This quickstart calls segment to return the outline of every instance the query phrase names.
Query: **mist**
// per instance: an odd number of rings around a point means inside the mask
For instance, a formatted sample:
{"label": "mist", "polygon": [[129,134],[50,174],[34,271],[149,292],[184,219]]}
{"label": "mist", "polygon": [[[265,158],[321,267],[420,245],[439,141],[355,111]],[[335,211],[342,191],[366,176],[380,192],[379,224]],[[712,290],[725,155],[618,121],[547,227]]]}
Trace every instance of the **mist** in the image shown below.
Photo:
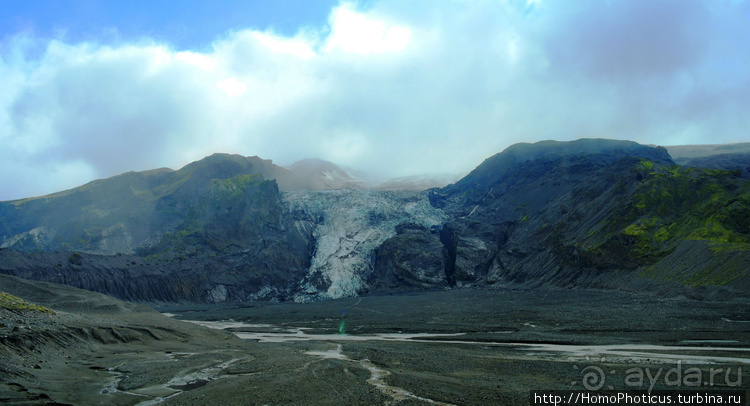
{"label": "mist", "polygon": [[382,0],[363,4],[345,2],[331,8],[326,25],[301,27],[291,36],[267,27],[251,27],[214,33],[210,47],[197,49],[148,36],[111,41],[95,37],[75,41],[23,31],[1,38],[0,52],[0,201],[46,194],[131,170],[181,166],[216,152],[256,155],[284,166],[313,156],[381,178],[431,173],[466,173],[491,155],[514,143],[594,137],[622,139],[660,145],[748,142],[750,95],[750,62],[746,47],[750,40],[750,2],[697,0],[653,2],[601,1],[406,2]]}

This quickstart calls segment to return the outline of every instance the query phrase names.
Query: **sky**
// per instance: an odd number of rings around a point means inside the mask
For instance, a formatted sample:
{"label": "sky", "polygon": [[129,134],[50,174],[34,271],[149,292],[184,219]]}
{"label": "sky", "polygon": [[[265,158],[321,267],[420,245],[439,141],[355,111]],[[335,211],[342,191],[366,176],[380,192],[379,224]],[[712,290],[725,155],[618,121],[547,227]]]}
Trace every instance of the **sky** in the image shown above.
{"label": "sky", "polygon": [[284,166],[312,156],[385,178],[430,173],[467,173],[488,157],[515,143],[590,137],[621,139],[660,145],[750,142],[750,0],[379,0],[357,1],[269,0],[183,1],[0,0],[0,200],[44,195],[129,171],[181,166],[216,152],[256,155]]}

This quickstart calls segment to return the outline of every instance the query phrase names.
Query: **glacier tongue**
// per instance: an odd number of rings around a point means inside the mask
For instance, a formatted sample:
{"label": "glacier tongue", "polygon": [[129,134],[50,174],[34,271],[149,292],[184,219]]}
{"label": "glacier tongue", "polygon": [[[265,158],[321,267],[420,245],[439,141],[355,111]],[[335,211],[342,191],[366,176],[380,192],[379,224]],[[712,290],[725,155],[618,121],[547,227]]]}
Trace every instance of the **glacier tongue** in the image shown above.
{"label": "glacier tongue", "polygon": [[373,271],[373,259],[375,251],[383,242],[396,234],[396,226],[407,223],[413,223],[429,228],[442,225],[448,218],[443,211],[432,206],[424,192],[379,190],[348,189],[342,190],[284,192],[283,198],[285,209],[294,216],[297,222],[312,222],[313,232],[316,244],[310,267],[300,284],[299,290],[294,297],[295,302],[306,302],[352,296],[369,289],[367,281]]}

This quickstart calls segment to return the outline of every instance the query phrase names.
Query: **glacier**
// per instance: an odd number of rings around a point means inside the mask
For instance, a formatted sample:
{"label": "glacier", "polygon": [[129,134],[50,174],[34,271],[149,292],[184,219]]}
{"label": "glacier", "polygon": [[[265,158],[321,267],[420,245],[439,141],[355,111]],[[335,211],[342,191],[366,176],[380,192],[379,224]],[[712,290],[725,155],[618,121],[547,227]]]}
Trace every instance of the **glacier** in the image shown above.
{"label": "glacier", "polygon": [[388,239],[396,235],[396,227],[402,224],[416,224],[429,229],[441,227],[449,218],[443,211],[431,205],[425,192],[398,190],[342,189],[318,191],[296,191],[284,192],[282,196],[285,211],[294,217],[298,228],[312,227],[312,234],[315,240],[315,247],[310,266],[293,297],[294,301],[303,303],[321,300],[355,296],[369,289],[368,280],[373,271],[373,259],[376,249]]}

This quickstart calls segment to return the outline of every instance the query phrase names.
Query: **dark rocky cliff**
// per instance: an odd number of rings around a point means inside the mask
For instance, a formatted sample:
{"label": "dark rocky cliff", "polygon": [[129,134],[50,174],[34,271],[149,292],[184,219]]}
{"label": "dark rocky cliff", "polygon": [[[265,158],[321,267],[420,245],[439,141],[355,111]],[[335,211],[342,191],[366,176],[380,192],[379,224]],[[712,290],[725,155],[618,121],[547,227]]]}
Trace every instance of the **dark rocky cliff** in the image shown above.
{"label": "dark rocky cliff", "polygon": [[417,224],[403,224],[396,228],[397,235],[386,240],[376,251],[372,279],[372,290],[379,291],[403,291],[424,288],[432,288],[452,285],[446,272],[448,260],[448,252],[445,246],[441,243],[439,235],[435,229],[431,230]]}
{"label": "dark rocky cliff", "polygon": [[[2,203],[6,229],[48,230],[54,238],[40,238],[40,233],[22,232],[23,238],[10,239],[12,249],[0,249],[0,272],[28,278],[45,280],[102,292],[127,300],[148,301],[191,301],[214,302],[229,300],[270,299],[288,296],[308,269],[315,242],[309,231],[295,226],[291,218],[284,216],[279,190],[275,180],[264,180],[263,176],[270,162],[257,159],[223,155],[214,155],[175,172],[131,173],[44,198]],[[118,229],[116,236],[107,230]],[[23,254],[19,250],[34,252]]]}
{"label": "dark rocky cliff", "polygon": [[[448,275],[459,285],[485,285],[519,287],[567,286],[623,289],[649,283],[656,289],[676,289],[712,285],[730,286],[739,291],[747,291],[750,272],[747,265],[750,236],[750,184],[733,172],[682,168],[674,164],[665,150],[628,142],[605,140],[581,140],[568,143],[548,142],[515,146],[487,160],[469,175],[454,185],[431,192],[431,201],[450,215],[451,220],[444,225],[441,235],[449,253]],[[704,266],[698,268],[678,266],[674,254],[688,246],[701,250]]]}
{"label": "dark rocky cliff", "polygon": [[30,254],[8,249],[0,249],[0,273],[36,280],[58,283],[103,293],[125,300],[140,302],[195,302],[212,303],[228,301],[263,300],[275,300],[287,298],[293,293],[306,268],[302,260],[282,247],[278,246],[258,253],[239,253],[216,256],[204,256],[186,257],[180,256],[146,257],[125,254],[110,256],[71,252],[46,252]]}
{"label": "dark rocky cliff", "polygon": [[[244,157],[236,155],[215,154],[202,160],[190,164],[177,171],[166,169],[142,172],[131,172],[107,179],[94,181],[77,188],[42,197],[0,202],[0,246],[30,252],[41,251],[70,250],[102,254],[133,253],[137,250],[158,243],[165,234],[179,228],[183,231],[187,221],[210,214],[197,212],[215,195],[220,199],[232,198],[230,188],[249,188],[255,193],[255,180],[276,179],[288,185],[291,175],[285,170],[257,157]],[[240,177],[249,174],[258,175],[253,181]]]}
{"label": "dark rocky cliff", "polygon": [[[46,197],[0,203],[0,229],[6,249],[0,249],[0,273],[78,286],[129,300],[217,302],[267,299],[309,301],[368,293],[461,287],[650,289],[671,294],[730,297],[750,294],[750,182],[738,171],[677,166],[664,149],[625,141],[585,139],[576,141],[517,144],[488,159],[456,184],[424,192],[356,189],[319,191],[305,190],[286,191],[307,183],[321,185],[315,176],[290,178],[294,173],[261,159],[218,154],[180,169],[126,174]],[[329,176],[336,167],[314,161]]]}

